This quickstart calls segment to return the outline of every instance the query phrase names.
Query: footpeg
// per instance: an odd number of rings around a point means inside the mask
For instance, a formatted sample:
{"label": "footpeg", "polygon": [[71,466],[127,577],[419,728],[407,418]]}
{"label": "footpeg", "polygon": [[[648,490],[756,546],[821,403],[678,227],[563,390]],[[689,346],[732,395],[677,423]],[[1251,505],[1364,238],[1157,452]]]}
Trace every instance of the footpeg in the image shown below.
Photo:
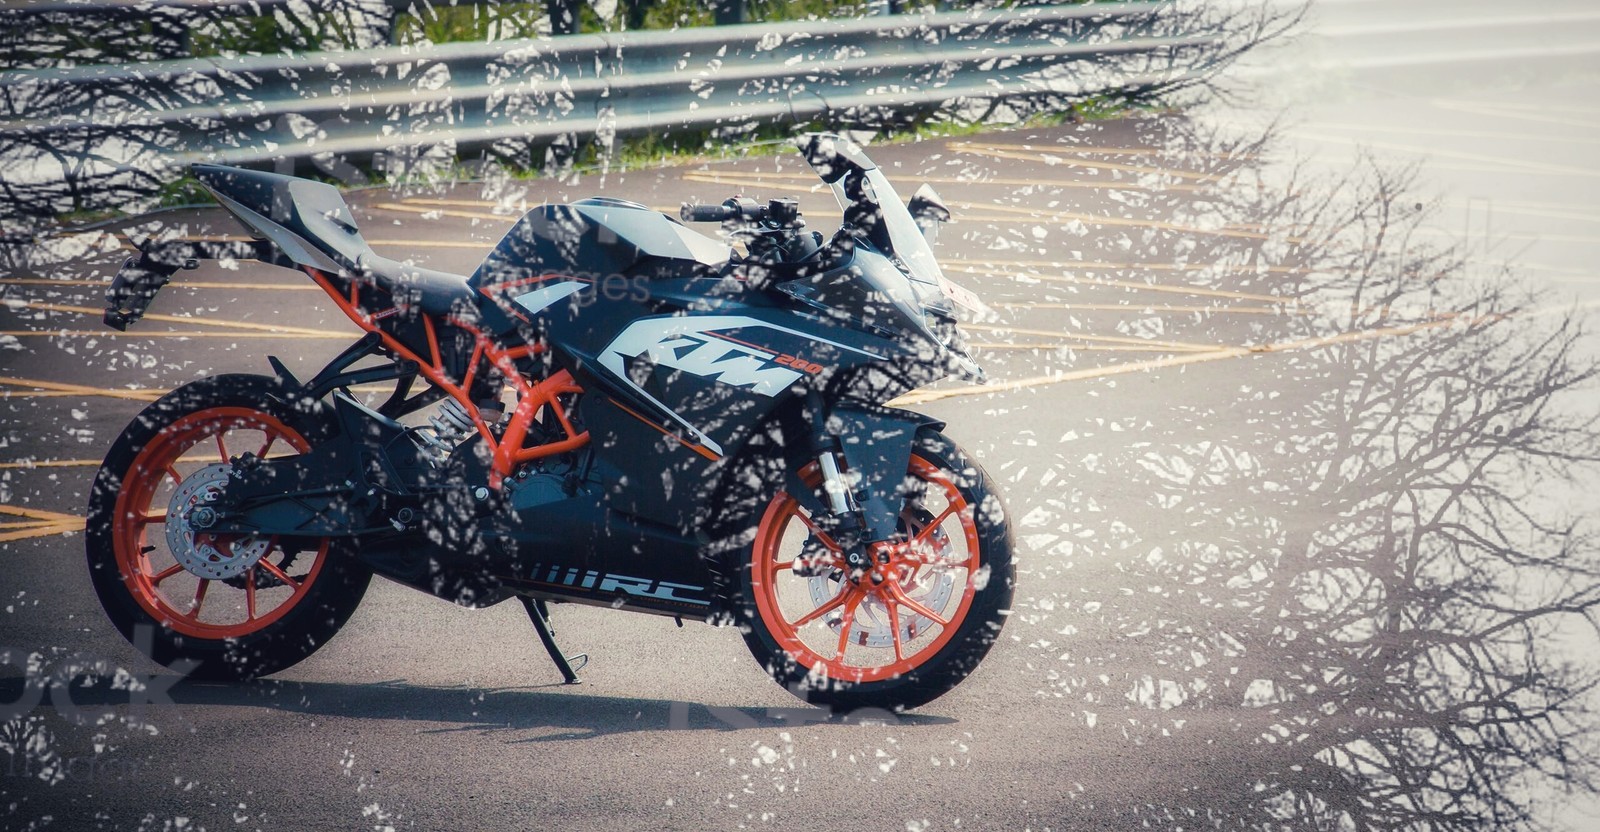
{"label": "footpeg", "polygon": [[588,659],[587,653],[568,657],[561,652],[554,639],[554,631],[549,621],[549,612],[545,601],[522,596],[521,600],[548,654],[563,676],[565,684],[578,684],[582,681],[575,673],[586,666]]}

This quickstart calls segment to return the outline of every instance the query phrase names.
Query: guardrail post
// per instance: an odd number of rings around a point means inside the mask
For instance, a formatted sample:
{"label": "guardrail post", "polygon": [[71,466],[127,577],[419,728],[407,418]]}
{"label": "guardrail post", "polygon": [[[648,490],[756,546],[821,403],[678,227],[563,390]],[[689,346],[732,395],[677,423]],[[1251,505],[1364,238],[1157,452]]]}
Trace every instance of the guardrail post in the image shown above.
{"label": "guardrail post", "polygon": [[719,25],[729,25],[747,22],[747,10],[745,0],[715,0],[714,15],[714,24]]}
{"label": "guardrail post", "polygon": [[155,14],[148,17],[150,32],[159,45],[158,49],[161,58],[177,58],[192,55],[191,32],[186,20],[180,17]]}
{"label": "guardrail post", "polygon": [[653,0],[622,0],[623,12],[627,30],[636,31],[643,28],[649,4]]}
{"label": "guardrail post", "polygon": [[577,0],[545,0],[545,6],[551,22],[551,35],[563,35],[576,34],[578,30],[579,9]]}

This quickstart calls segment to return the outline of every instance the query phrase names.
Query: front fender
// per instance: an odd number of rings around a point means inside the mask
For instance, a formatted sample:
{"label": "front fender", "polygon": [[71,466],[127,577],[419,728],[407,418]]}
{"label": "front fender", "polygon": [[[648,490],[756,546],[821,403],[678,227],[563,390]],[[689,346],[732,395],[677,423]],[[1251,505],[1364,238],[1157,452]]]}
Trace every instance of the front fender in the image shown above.
{"label": "front fender", "polygon": [[[919,430],[925,427],[941,430],[945,422],[913,411],[854,402],[839,402],[829,411],[826,424],[828,433],[840,437],[846,468],[855,478],[854,486],[865,523],[864,542],[888,540],[895,535],[903,497],[904,480],[909,464],[913,442]],[[797,465],[790,464],[787,476],[787,490],[812,514],[827,513],[815,491],[800,481]]]}

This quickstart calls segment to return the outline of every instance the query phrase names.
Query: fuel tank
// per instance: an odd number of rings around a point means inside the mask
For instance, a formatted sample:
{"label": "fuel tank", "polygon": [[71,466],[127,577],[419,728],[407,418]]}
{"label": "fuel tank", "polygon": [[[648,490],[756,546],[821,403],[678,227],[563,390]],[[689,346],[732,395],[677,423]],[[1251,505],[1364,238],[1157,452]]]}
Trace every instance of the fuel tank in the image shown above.
{"label": "fuel tank", "polygon": [[680,276],[713,271],[728,262],[734,253],[728,245],[694,231],[671,218],[637,203],[607,197],[594,197],[567,204],[548,204],[535,207],[508,231],[469,279],[469,285],[482,303],[491,303],[514,320],[530,325],[539,311],[584,289],[592,293],[609,287],[626,294],[631,277]]}

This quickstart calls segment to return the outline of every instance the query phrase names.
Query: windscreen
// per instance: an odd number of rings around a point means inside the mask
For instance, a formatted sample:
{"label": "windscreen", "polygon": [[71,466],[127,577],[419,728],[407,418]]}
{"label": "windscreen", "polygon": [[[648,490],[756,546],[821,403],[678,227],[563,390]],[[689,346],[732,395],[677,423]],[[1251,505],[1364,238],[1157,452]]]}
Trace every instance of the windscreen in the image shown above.
{"label": "windscreen", "polygon": [[924,234],[887,178],[858,145],[842,137],[830,135],[812,136],[803,153],[823,180],[829,183],[842,209],[849,216],[854,208],[871,208],[867,212],[878,218],[881,233],[874,235],[886,254],[896,259],[910,281],[918,299],[923,305],[948,309],[951,301],[981,312],[987,309],[972,293],[950,282],[944,275]]}

